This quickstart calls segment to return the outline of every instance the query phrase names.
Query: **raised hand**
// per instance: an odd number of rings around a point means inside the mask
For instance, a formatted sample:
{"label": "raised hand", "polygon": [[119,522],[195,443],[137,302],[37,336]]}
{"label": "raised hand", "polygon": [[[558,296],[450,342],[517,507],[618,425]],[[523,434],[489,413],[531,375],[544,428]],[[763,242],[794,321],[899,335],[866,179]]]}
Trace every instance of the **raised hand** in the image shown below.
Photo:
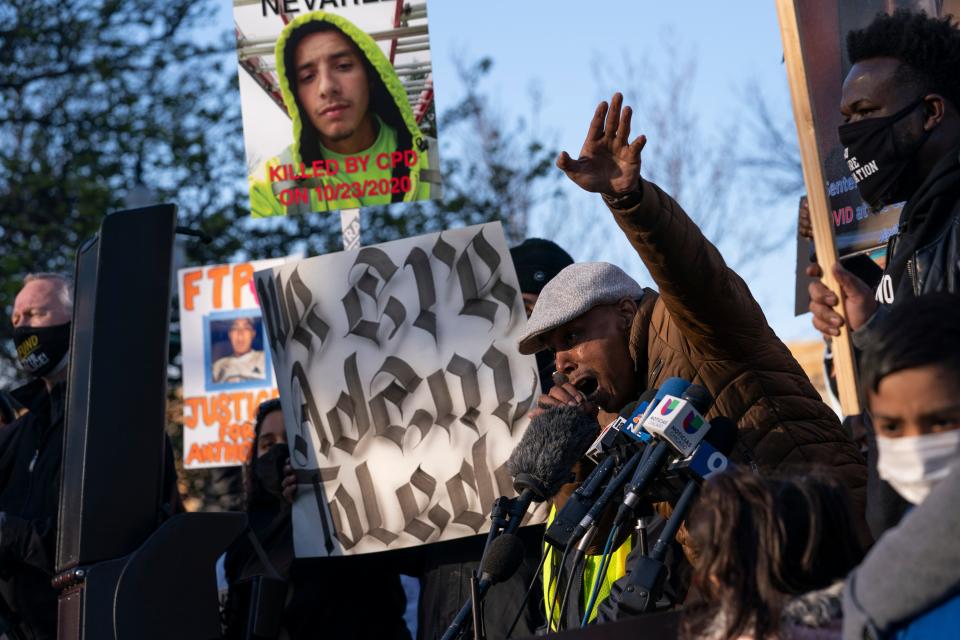
{"label": "raised hand", "polygon": [[585,190],[610,195],[622,195],[636,190],[639,184],[640,154],[646,142],[646,137],[641,135],[629,143],[632,109],[624,106],[621,114],[622,94],[616,92],[612,98],[609,110],[606,102],[601,102],[595,112],[578,158],[574,160],[564,151],[557,157],[557,165],[572,181]]}

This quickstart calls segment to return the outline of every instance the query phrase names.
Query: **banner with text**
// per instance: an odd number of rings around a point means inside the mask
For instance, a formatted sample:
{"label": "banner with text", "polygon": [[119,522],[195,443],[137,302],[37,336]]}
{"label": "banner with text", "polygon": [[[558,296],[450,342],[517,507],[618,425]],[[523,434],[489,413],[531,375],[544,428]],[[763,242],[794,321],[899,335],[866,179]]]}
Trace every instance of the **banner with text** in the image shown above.
{"label": "banner with text", "polygon": [[[534,356],[521,356],[515,346],[526,321],[518,284],[500,223],[490,223],[312,258],[256,273],[255,280],[263,312],[299,487],[293,513],[295,550],[298,557],[369,553],[452,539],[487,531],[491,504],[500,495],[515,495],[505,463],[523,433],[539,387]],[[542,505],[532,516],[541,521],[546,511]]]}
{"label": "banner with text", "polygon": [[426,1],[412,4],[397,0],[365,0],[361,3],[329,0],[258,0],[234,3],[241,104],[252,216],[257,217],[311,213],[422,200],[441,197],[433,80]]}
{"label": "banner with text", "polygon": [[178,270],[183,381],[184,468],[191,469],[241,465],[246,461],[253,438],[254,417],[259,404],[278,395],[263,324],[253,282],[253,272],[284,264],[284,258],[245,263],[189,268]]}

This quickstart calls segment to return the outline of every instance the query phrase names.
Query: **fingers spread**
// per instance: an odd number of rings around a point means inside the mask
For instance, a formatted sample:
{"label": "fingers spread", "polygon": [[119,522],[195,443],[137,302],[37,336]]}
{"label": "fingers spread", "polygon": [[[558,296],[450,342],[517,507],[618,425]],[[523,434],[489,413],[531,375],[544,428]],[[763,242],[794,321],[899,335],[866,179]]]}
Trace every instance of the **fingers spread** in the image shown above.
{"label": "fingers spread", "polygon": [[604,118],[607,112],[607,103],[604,101],[599,104],[591,121],[587,135],[587,141],[600,139],[603,135],[603,124]]}
{"label": "fingers spread", "polygon": [[645,135],[640,135],[630,144],[629,151],[631,157],[635,158],[639,158],[641,152],[647,143],[647,139]]}
{"label": "fingers spread", "polygon": [[616,92],[611,100],[611,105],[606,118],[605,125],[605,129],[603,133],[603,138],[612,139],[616,136],[620,118],[620,113],[622,102],[622,94]]}
{"label": "fingers spread", "polygon": [[619,145],[626,146],[629,144],[629,137],[631,126],[632,109],[628,106],[623,108],[616,135],[616,140]]}

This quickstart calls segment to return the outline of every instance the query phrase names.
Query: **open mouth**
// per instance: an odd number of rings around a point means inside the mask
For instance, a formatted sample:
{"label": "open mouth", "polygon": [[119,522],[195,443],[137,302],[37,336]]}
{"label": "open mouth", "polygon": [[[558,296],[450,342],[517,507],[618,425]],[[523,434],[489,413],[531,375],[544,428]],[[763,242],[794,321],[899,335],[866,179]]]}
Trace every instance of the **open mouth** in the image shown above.
{"label": "open mouth", "polygon": [[598,389],[599,384],[596,378],[592,376],[584,376],[573,385],[589,400],[593,399]]}

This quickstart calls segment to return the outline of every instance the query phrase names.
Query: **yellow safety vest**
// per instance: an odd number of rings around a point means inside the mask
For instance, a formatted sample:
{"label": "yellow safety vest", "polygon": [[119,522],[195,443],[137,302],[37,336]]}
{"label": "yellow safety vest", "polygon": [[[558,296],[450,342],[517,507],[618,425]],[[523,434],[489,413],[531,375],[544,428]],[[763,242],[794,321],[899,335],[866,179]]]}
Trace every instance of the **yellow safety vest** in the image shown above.
{"label": "yellow safety vest", "polygon": [[[545,616],[549,621],[550,631],[559,631],[560,599],[563,595],[562,591],[556,598],[557,602],[551,615],[550,609],[557,587],[557,577],[554,573],[554,561],[562,556],[562,551],[555,549],[544,541],[544,550],[545,556],[543,573],[544,603]],[[613,583],[625,575],[627,558],[632,548],[632,537],[628,537],[618,549],[613,552],[596,600],[587,622],[593,622],[598,614],[599,603],[609,596]],[[582,582],[580,610],[585,608],[602,563],[602,555],[594,555],[586,554],[584,561],[584,569]],[[556,517],[556,508],[552,506],[547,522],[548,527]]]}

